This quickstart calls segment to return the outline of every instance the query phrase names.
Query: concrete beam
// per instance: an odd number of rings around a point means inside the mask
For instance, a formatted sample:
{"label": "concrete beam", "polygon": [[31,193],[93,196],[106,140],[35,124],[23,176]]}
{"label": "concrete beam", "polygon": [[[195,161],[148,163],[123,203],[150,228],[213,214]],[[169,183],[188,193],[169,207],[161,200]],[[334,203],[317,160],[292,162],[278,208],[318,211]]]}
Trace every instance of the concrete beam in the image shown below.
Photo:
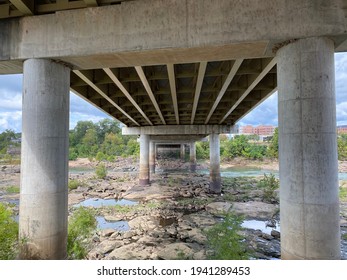
{"label": "concrete beam", "polygon": [[237,101],[224,116],[219,123],[223,123],[224,121],[237,107],[247,96],[268,73],[276,64],[276,58],[273,58],[263,70],[259,75],[251,84],[247,89],[241,96]]}
{"label": "concrete beam", "polygon": [[200,95],[203,82],[207,65],[207,62],[200,62],[198,74],[195,91],[193,105],[191,119],[191,124],[193,124],[194,123],[197,107],[199,100]]}
{"label": "concrete beam", "polygon": [[176,124],[179,125],[179,115],[177,99],[176,86],[175,78],[174,65],[172,64],[167,64],[167,68],[169,79],[170,87],[171,91],[172,99],[175,115],[176,120]]}
{"label": "concrete beam", "polygon": [[135,124],[139,127],[139,123],[135,120],[128,114],[117,104],[98,86],[93,83],[92,79],[88,77],[80,71],[76,70],[74,70],[74,73],[84,81],[98,93],[104,98],[118,110]]}
{"label": "concrete beam", "polygon": [[[78,69],[108,68],[141,65],[149,65],[203,61],[209,61],[261,57],[265,54],[270,55],[273,44],[299,38],[318,36],[328,36],[333,37],[346,34],[346,22],[344,12],[339,4],[340,0],[327,0],[322,4],[318,4],[316,0],[295,0],[291,1],[281,0],[264,0],[258,3],[252,0],[236,1],[223,0],[195,1],[178,0],[174,1],[151,0],[151,1],[128,1],[118,5],[63,11],[45,15],[32,17],[12,18],[0,23],[0,30],[4,30],[5,38],[0,38],[1,43],[11,41],[11,45],[7,44],[3,45],[10,54],[5,60],[24,60],[30,58],[57,58],[73,65]],[[6,29],[8,20],[15,22],[18,26],[15,31],[16,38],[11,37],[11,30]],[[0,51],[0,61],[4,60]]]}
{"label": "concrete beam", "polygon": [[149,97],[151,100],[163,124],[166,124],[165,119],[164,119],[161,111],[155,98],[151,88],[145,75],[143,70],[141,66],[135,66],[136,71],[138,74],[143,84],[143,85],[147,92]]}
{"label": "concrete beam", "polygon": [[102,69],[105,71],[105,72],[118,87],[129,100],[140,113],[150,125],[154,125],[152,123],[147,116],[143,111],[132,97],[128,91],[127,91],[123,85],[116,76],[111,69],[107,68]]}
{"label": "concrete beam", "polygon": [[9,0],[16,8],[17,9],[24,15],[33,15],[34,13],[34,0]]}
{"label": "concrete beam", "polygon": [[144,134],[149,135],[208,135],[213,133],[222,134],[226,134],[233,133],[234,126],[224,125],[167,125],[163,126],[154,126],[132,127],[122,127],[122,135],[140,135]]}
{"label": "concrete beam", "polygon": [[218,95],[207,117],[205,121],[205,123],[206,125],[209,121],[213,113],[214,112],[225,93],[231,82],[235,76],[243,61],[243,59],[237,59],[234,63]]}
{"label": "concrete beam", "polygon": [[202,135],[151,135],[150,138],[150,140],[156,142],[156,143],[160,142],[183,143],[189,143],[192,141],[207,141],[207,140],[206,136]]}

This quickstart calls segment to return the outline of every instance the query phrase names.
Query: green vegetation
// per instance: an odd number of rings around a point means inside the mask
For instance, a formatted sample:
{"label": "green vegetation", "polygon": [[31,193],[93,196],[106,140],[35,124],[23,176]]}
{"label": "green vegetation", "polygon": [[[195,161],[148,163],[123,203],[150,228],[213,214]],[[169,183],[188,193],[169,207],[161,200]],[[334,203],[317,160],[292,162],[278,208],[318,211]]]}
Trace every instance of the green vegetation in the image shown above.
{"label": "green vegetation", "polygon": [[339,190],[339,195],[340,201],[347,202],[347,187],[340,187]]}
{"label": "green vegetation", "polygon": [[347,160],[347,134],[340,134],[337,139],[338,153],[338,159],[341,160]]}
{"label": "green vegetation", "polygon": [[107,175],[107,169],[105,164],[104,163],[100,163],[96,168],[95,173],[96,173],[96,177],[99,179],[105,179]]}
{"label": "green vegetation", "polygon": [[278,146],[279,148],[278,141],[278,128],[275,128],[274,134],[270,142],[270,144],[268,148],[268,156],[274,158],[278,158]]}
{"label": "green vegetation", "polygon": [[6,192],[9,193],[13,194],[18,193],[20,192],[20,188],[17,186],[9,186],[6,188]]}
{"label": "green vegetation", "polygon": [[196,155],[197,159],[208,159],[210,155],[209,148],[209,142],[196,142]]}
{"label": "green vegetation", "polygon": [[243,240],[243,237],[239,233],[242,229],[241,225],[243,221],[241,217],[231,213],[230,213],[225,216],[223,222],[217,224],[205,231],[206,233],[208,248],[209,248],[208,255],[209,259],[222,260],[241,260],[249,258],[249,252],[247,251],[246,244]]}
{"label": "green vegetation", "polygon": [[244,157],[250,159],[261,159],[265,157],[267,153],[267,146],[254,143],[251,143],[246,135],[236,135],[233,139],[221,141],[221,154],[222,158],[229,159],[237,157]]}
{"label": "green vegetation", "polygon": [[88,240],[96,229],[97,223],[94,214],[91,209],[86,208],[82,207],[78,207],[72,215],[69,221],[68,228],[68,240],[67,244],[68,258],[71,259],[83,259],[86,257],[88,248]]}
{"label": "green vegetation", "polygon": [[2,164],[19,164],[20,162],[20,157],[19,153],[20,147],[20,143],[19,138],[20,140],[21,135],[20,133],[16,133],[12,130],[5,130],[4,132],[0,133],[0,160]]}
{"label": "green vegetation", "polygon": [[[237,135],[233,138],[229,140],[226,136],[220,135],[220,146],[221,156],[223,160],[230,160],[237,157],[242,157],[248,159],[254,160],[256,159],[261,160],[266,157],[277,158],[278,156],[278,131],[276,128],[275,134],[270,143],[271,144],[259,142],[259,136],[255,135]],[[209,142],[196,142],[196,153],[198,159],[209,159]]]}
{"label": "green vegetation", "polygon": [[78,187],[86,185],[84,184],[86,183],[80,180],[75,179],[71,179],[70,181],[69,179],[68,186],[69,190],[73,190],[78,188]]}
{"label": "green vegetation", "polygon": [[342,239],[346,240],[347,242],[347,233],[343,234],[342,235]]}
{"label": "green vegetation", "polygon": [[74,129],[70,131],[69,136],[70,141],[69,156],[70,161],[79,158],[96,158],[97,161],[102,161],[104,160],[113,161],[116,156],[123,156],[125,157],[139,154],[139,144],[134,136],[125,136],[121,135],[120,122],[108,119],[104,119],[96,123],[89,121],[79,121]]}
{"label": "green vegetation", "polygon": [[270,174],[268,175],[264,174],[264,178],[263,178],[258,182],[257,187],[262,189],[263,191],[263,200],[266,202],[272,203],[276,203],[278,202],[278,198],[276,192],[276,191],[279,187],[279,180],[275,178],[274,174]]}
{"label": "green vegetation", "polygon": [[18,229],[18,224],[12,219],[13,214],[10,208],[1,203],[0,204],[0,260],[8,260],[15,259],[17,252]]}

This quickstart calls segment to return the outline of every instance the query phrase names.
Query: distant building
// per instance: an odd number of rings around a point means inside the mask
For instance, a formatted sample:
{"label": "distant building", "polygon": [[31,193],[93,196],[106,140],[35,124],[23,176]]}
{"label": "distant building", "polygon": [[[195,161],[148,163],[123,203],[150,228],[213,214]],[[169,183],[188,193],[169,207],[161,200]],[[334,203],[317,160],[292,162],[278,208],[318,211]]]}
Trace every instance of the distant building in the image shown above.
{"label": "distant building", "polygon": [[255,127],[251,125],[247,125],[245,126],[241,126],[240,129],[240,134],[245,134],[249,135],[254,134],[261,136],[269,136],[273,135],[274,131],[276,127],[271,125],[263,125],[255,126]]}
{"label": "distant building", "polygon": [[340,134],[347,134],[347,125],[343,125],[341,126],[337,126],[337,133]]}

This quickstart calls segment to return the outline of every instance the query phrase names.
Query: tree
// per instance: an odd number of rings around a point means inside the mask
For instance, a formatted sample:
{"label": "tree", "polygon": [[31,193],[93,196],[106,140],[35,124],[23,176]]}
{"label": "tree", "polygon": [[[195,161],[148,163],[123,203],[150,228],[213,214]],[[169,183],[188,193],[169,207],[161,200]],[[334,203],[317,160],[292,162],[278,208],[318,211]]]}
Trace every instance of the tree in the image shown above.
{"label": "tree", "polygon": [[16,134],[13,130],[6,130],[0,134],[0,151],[2,151],[6,153],[8,147],[12,142],[15,139],[17,139]]}
{"label": "tree", "polygon": [[274,134],[270,143],[269,149],[268,150],[268,154],[269,156],[274,158],[278,158],[278,146],[279,148],[278,141],[278,128],[275,128]]}
{"label": "tree", "polygon": [[77,146],[77,145],[82,143],[82,139],[83,139],[88,129],[95,129],[95,124],[91,121],[79,121],[74,129],[72,131],[71,130],[69,135],[70,137],[70,145],[73,146]]}

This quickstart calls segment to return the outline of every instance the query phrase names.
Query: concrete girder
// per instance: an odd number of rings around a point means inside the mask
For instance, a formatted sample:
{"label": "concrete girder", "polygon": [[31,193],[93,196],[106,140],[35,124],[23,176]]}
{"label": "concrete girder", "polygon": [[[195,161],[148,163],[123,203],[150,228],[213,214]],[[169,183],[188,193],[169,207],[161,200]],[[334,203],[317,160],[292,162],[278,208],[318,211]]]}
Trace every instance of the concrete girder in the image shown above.
{"label": "concrete girder", "polygon": [[[241,58],[250,58],[274,55],[272,49],[275,44],[295,39],[316,36],[327,36],[334,38],[345,36],[346,30],[346,19],[339,0],[324,0],[324,9],[314,0],[279,1],[265,0],[260,4],[250,0],[236,2],[225,0],[197,1],[167,1],[153,0],[151,1],[131,1],[116,5],[66,11],[40,16],[11,19],[10,27],[4,22],[0,21],[0,30],[4,30],[0,49],[5,49],[11,55],[4,58],[0,50],[0,60],[24,60],[30,58],[56,58],[64,61],[79,69],[105,68],[176,63],[183,63],[201,61],[212,61]],[[69,1],[70,5],[81,2],[85,5],[83,1]]]}
{"label": "concrete girder", "polygon": [[135,124],[135,125],[140,126],[138,122],[135,120],[129,115],[117,104],[98,86],[93,83],[92,80],[85,75],[81,72],[81,71],[77,70],[72,71],[79,77],[83,80],[98,93],[118,110]]}
{"label": "concrete girder", "polygon": [[179,125],[179,116],[177,98],[176,87],[175,76],[174,65],[172,64],[167,64],[167,69],[169,78],[171,93],[172,97],[172,101],[174,109],[176,121],[177,125]]}
{"label": "concrete girder", "polygon": [[158,126],[127,127],[122,127],[122,135],[140,135],[144,134],[149,135],[208,135],[213,133],[224,134],[228,134],[233,132],[234,126],[224,125],[169,125],[165,126],[162,125]]}
{"label": "concrete girder", "polygon": [[225,93],[231,82],[235,76],[243,61],[243,59],[237,59],[234,63],[218,95],[207,117],[205,121],[205,123],[206,125],[209,121],[213,113],[214,112]]}
{"label": "concrete girder", "polygon": [[139,106],[136,102],[131,96],[129,92],[127,91],[123,85],[112,71],[112,70],[108,68],[105,68],[103,69],[105,72],[118,87],[129,100],[138,111],[145,119],[150,125],[154,125],[152,123],[147,116]]}
{"label": "concrete girder", "polygon": [[34,13],[34,0],[8,0],[24,15],[33,15]]}
{"label": "concrete girder", "polygon": [[221,124],[237,107],[247,96],[256,86],[268,73],[276,64],[276,58],[273,58],[267,65],[259,75],[252,83],[242,95],[238,100],[230,109],[224,116],[219,123]]}
{"label": "concrete girder", "polygon": [[196,84],[194,98],[192,111],[191,120],[191,124],[193,124],[195,119],[196,111],[199,100],[200,95],[204,77],[205,75],[207,64],[207,62],[200,62],[199,67],[198,75]]}
{"label": "concrete girder", "polygon": [[161,120],[163,124],[166,124],[165,119],[164,119],[161,111],[155,98],[151,88],[146,77],[144,72],[141,66],[135,66],[135,68],[143,84],[143,85],[147,92]]}
{"label": "concrete girder", "polygon": [[167,142],[174,143],[189,143],[192,141],[207,141],[207,135],[150,135],[150,140],[155,142],[158,143],[163,143]]}

